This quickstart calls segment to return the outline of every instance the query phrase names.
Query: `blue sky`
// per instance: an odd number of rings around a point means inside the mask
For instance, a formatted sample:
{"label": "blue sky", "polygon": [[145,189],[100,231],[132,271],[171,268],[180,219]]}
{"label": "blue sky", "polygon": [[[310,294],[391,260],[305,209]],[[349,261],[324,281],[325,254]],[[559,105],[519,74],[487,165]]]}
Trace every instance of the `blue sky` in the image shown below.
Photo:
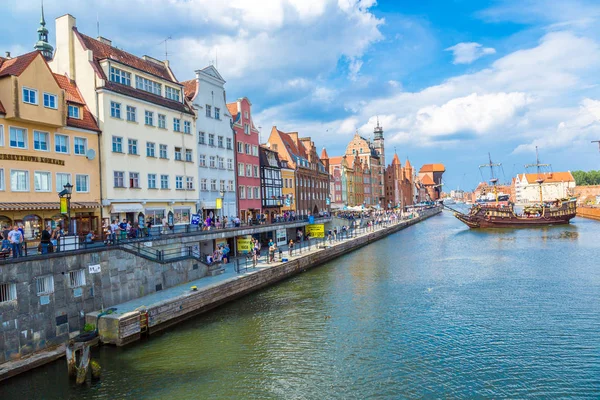
{"label": "blue sky", "polygon": [[[54,18],[67,13],[75,15],[80,32],[96,37],[96,20],[100,21],[100,33],[115,45],[140,56],[145,54],[164,59],[164,38],[169,37],[169,60],[179,80],[192,79],[195,70],[215,61],[227,84],[228,100],[247,95],[253,103],[255,124],[267,135],[271,126],[313,137],[318,147],[326,147],[330,155],[341,154],[355,130],[368,138],[378,115],[385,132],[388,161],[396,150],[403,162],[407,156],[415,166],[437,161],[446,164],[445,191],[459,186],[471,190],[482,179],[477,166],[486,162],[489,151],[495,161],[502,161],[505,179],[524,170],[523,165],[535,160],[535,145],[539,146],[542,161],[552,163],[554,170],[600,169],[600,152],[590,141],[600,139],[600,90],[598,84],[600,65],[600,3],[596,1],[480,0],[399,1],[349,0],[231,0],[224,2],[201,0],[106,0],[86,1],[47,0],[45,6],[50,38],[54,42]],[[39,0],[3,0],[10,17],[0,28],[0,50],[19,54],[30,50],[35,42],[39,13]]]}

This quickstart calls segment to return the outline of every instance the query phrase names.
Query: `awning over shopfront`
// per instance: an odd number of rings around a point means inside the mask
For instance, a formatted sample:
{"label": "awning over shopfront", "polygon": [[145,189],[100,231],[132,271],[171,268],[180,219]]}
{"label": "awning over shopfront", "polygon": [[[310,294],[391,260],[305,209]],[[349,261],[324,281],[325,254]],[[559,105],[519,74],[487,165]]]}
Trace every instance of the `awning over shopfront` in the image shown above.
{"label": "awning over shopfront", "polygon": [[112,204],[111,207],[111,213],[118,213],[139,212],[144,212],[144,208],[142,204],[140,203],[122,203],[118,204]]}
{"label": "awning over shopfront", "polygon": [[[0,203],[0,211],[8,211],[31,210],[33,211],[38,210],[60,210],[60,202],[38,202],[18,203],[14,203]],[[71,202],[71,209],[91,209],[100,207],[100,203],[90,202]]]}

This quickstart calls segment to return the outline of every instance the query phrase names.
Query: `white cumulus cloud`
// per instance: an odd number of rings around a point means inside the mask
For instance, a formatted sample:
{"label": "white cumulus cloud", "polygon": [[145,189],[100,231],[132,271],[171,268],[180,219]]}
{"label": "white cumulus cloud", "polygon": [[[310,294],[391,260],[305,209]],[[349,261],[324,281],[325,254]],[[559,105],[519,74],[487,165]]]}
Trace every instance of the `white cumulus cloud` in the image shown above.
{"label": "white cumulus cloud", "polygon": [[480,44],[475,42],[463,42],[447,48],[444,50],[453,52],[454,59],[453,62],[455,64],[469,64],[482,57],[486,55],[496,54],[496,49],[488,47],[484,47]]}

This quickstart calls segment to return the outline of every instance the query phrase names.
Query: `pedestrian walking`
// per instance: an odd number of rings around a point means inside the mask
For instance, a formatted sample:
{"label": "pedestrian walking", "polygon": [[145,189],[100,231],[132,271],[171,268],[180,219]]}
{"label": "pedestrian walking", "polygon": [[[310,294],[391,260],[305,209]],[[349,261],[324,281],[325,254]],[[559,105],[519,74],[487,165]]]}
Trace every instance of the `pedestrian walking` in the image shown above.
{"label": "pedestrian walking", "polygon": [[21,246],[23,242],[23,235],[19,229],[19,228],[16,224],[10,232],[9,231],[8,240],[10,241],[13,254],[13,258],[17,258],[22,256]]}
{"label": "pedestrian walking", "polygon": [[288,254],[290,258],[292,255],[293,250],[294,246],[294,242],[291,238],[288,244]]}

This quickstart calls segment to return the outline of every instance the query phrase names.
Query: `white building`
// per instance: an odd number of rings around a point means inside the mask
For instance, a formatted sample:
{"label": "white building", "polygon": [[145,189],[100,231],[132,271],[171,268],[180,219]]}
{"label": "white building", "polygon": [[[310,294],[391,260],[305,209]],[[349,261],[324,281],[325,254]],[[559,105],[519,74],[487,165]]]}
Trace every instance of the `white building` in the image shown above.
{"label": "white building", "polygon": [[[202,211],[203,219],[207,216],[220,217],[224,215],[230,217],[237,217],[236,182],[235,167],[234,134],[230,122],[231,116],[226,106],[226,95],[224,87],[225,81],[214,66],[209,66],[196,71],[196,79],[183,82],[185,89],[185,95],[192,104],[197,114],[196,128],[198,136],[197,152],[198,156],[199,182],[199,207]],[[222,199],[223,206],[220,210],[217,199]]]}
{"label": "white building", "polygon": [[528,203],[540,203],[540,186],[537,180],[542,179],[543,181],[541,185],[543,201],[551,201],[571,196],[576,185],[574,178],[570,172],[550,172],[552,173],[534,174],[523,174],[517,175],[514,182],[515,186],[515,199],[517,204]]}
{"label": "white building", "polygon": [[190,214],[196,212],[198,175],[194,118],[194,112],[184,98],[182,85],[176,80],[167,61],[160,61],[147,56],[138,57],[112,46],[111,41],[103,38],[94,39],[79,32],[76,27],[74,17],[68,14],[56,19],[56,52],[50,67],[57,73],[64,74],[75,80],[87,104],[98,119],[102,133],[100,137],[101,186],[102,212],[105,223],[108,218],[161,224],[165,217],[170,224],[190,224]]}

